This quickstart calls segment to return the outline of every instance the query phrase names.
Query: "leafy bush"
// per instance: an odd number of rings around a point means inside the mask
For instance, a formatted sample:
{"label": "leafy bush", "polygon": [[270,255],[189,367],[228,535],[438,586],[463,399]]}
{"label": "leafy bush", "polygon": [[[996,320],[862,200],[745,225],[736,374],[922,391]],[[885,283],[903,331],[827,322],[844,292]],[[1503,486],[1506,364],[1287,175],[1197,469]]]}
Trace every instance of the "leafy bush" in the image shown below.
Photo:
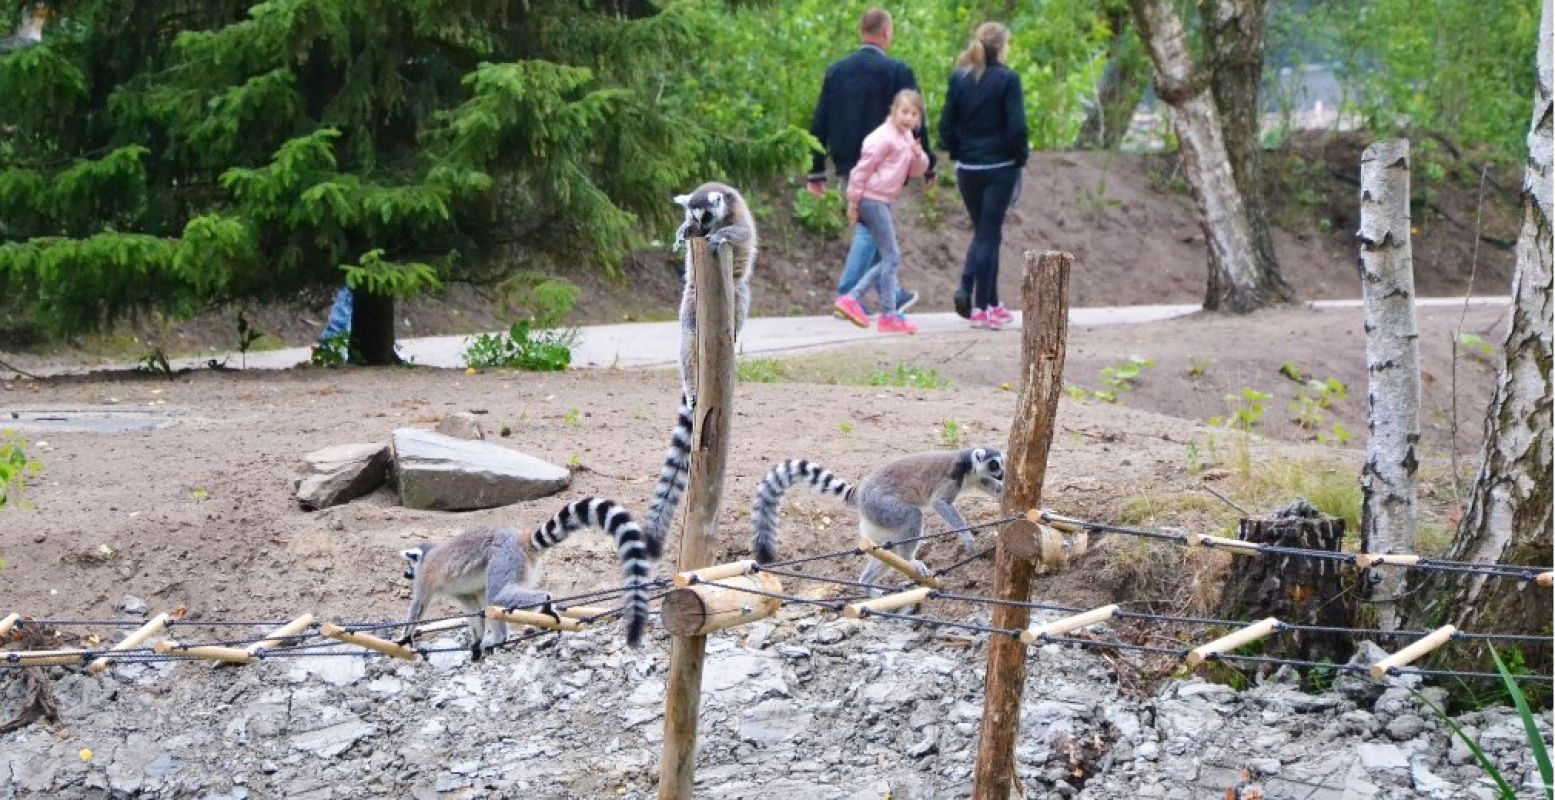
{"label": "leafy bush", "polygon": [[531,320],[523,320],[513,325],[508,334],[483,334],[476,337],[466,349],[464,356],[467,366],[478,369],[511,368],[533,371],[562,371],[570,365],[572,347],[576,344],[578,335],[576,329],[560,330],[554,329],[535,333]]}
{"label": "leafy bush", "polygon": [[14,431],[2,431],[0,435],[0,509],[15,504],[28,480],[40,472],[42,466],[40,462],[27,456],[24,450],[27,442]]}
{"label": "leafy bush", "polygon": [[801,188],[795,194],[794,219],[802,228],[816,235],[829,238],[834,237],[847,228],[846,215],[846,202],[841,193],[835,190],[827,190],[821,198],[814,197],[805,189]]}

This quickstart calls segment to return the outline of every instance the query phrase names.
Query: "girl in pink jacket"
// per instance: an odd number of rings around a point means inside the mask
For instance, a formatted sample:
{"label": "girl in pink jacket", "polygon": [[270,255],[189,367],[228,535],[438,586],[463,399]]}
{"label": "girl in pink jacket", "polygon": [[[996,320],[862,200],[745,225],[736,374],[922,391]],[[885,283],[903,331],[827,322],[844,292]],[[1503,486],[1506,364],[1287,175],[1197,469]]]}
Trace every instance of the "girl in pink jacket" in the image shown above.
{"label": "girl in pink jacket", "polygon": [[[909,178],[922,175],[928,170],[929,158],[913,134],[925,114],[922,96],[914,90],[902,90],[895,96],[888,119],[864,139],[860,159],[849,175],[847,190],[849,223],[864,223],[874,239],[880,255],[878,276],[874,286],[882,308],[876,327],[880,333],[916,333],[918,328],[896,310],[900,256],[891,215],[891,206]],[[859,300],[869,287],[861,282],[849,293],[838,298],[835,307],[856,324],[866,328],[870,321]]]}

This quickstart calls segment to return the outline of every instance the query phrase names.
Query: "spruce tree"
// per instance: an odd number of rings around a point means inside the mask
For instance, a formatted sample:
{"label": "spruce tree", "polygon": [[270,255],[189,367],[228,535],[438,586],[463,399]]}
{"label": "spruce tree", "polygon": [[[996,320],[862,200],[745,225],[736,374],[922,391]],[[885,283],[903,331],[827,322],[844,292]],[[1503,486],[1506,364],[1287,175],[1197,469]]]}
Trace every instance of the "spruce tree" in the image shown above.
{"label": "spruce tree", "polygon": [[[688,77],[716,19],[696,4],[579,3],[562,0],[273,0],[266,2],[83,0],[58,2],[42,43],[0,57],[0,139],[0,325],[83,331],[146,308],[186,315],[217,302],[288,297],[302,290],[346,283],[356,289],[356,354],[370,364],[393,361],[393,302],[435,289],[448,279],[546,267],[560,260],[613,270],[648,229],[668,223],[670,196],[707,177],[746,180],[794,167],[802,160],[807,137],[792,127],[757,140],[701,123],[709,101]],[[526,253],[526,264],[492,264],[497,247]]]}

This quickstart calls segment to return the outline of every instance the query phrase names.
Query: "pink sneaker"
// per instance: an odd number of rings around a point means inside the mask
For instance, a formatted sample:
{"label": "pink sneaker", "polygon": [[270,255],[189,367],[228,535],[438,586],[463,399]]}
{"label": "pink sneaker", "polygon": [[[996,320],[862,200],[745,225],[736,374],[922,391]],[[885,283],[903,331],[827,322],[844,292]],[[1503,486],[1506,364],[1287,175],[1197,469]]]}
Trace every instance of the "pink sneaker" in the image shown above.
{"label": "pink sneaker", "polygon": [[914,334],[919,330],[915,324],[908,322],[901,314],[883,314],[878,318],[877,329],[880,334],[897,333]]}
{"label": "pink sneaker", "polygon": [[851,322],[857,326],[864,328],[869,328],[869,317],[859,302],[849,295],[842,295],[837,298],[834,304],[834,315]]}
{"label": "pink sneaker", "polygon": [[988,313],[985,309],[976,309],[971,314],[969,318],[970,326],[975,329],[989,328],[990,320]]}
{"label": "pink sneaker", "polygon": [[1007,325],[1013,322],[1013,315],[1001,304],[990,307],[987,311],[990,320],[996,320],[1002,325]]}

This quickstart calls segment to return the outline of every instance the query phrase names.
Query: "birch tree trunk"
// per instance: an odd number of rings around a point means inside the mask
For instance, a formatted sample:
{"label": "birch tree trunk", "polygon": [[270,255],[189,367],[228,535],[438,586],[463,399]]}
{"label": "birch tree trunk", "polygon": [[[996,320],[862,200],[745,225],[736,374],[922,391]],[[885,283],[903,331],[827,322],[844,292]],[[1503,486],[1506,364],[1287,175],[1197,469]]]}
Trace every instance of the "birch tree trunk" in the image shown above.
{"label": "birch tree trunk", "polygon": [[[1485,446],[1469,507],[1445,556],[1455,560],[1549,566],[1552,549],[1552,430],[1551,335],[1552,317],[1552,131],[1551,0],[1543,0],[1537,52],[1534,106],[1528,141],[1529,152],[1523,187],[1523,224],[1517,244],[1517,263],[1512,286],[1513,308],[1503,348],[1503,362],[1485,421]],[[1541,631],[1549,629],[1552,616],[1552,591],[1530,583],[1468,575],[1432,573],[1414,587],[1410,624],[1432,624],[1438,620],[1485,631]],[[1548,668],[1548,657],[1531,647],[1528,662]]]}
{"label": "birch tree trunk", "polygon": [[1211,89],[1222,120],[1222,130],[1234,178],[1246,209],[1255,268],[1267,277],[1270,290],[1278,300],[1288,301],[1294,298],[1293,291],[1280,274],[1275,254],[1266,202],[1259,141],[1262,112],[1260,103],[1267,10],[1267,0],[1204,0],[1200,11],[1205,39]]}
{"label": "birch tree trunk", "polygon": [[[1368,553],[1416,553],[1416,445],[1419,440],[1420,372],[1410,236],[1410,209],[1409,142],[1400,139],[1375,143],[1366,149],[1360,161],[1360,270],[1364,304],[1368,382],[1368,425],[1367,458],[1360,477],[1363,495],[1361,550]],[[1384,567],[1371,571],[1368,593],[1374,602],[1380,628],[1391,631],[1399,626],[1398,599],[1402,596],[1406,576],[1402,570]]]}
{"label": "birch tree trunk", "polygon": [[1141,40],[1152,62],[1156,94],[1171,107],[1182,162],[1209,249],[1209,267],[1204,308],[1244,313],[1269,305],[1283,297],[1280,280],[1259,269],[1253,254],[1253,242],[1245,207],[1230,164],[1216,102],[1195,69],[1181,22],[1170,0],[1129,0]]}

